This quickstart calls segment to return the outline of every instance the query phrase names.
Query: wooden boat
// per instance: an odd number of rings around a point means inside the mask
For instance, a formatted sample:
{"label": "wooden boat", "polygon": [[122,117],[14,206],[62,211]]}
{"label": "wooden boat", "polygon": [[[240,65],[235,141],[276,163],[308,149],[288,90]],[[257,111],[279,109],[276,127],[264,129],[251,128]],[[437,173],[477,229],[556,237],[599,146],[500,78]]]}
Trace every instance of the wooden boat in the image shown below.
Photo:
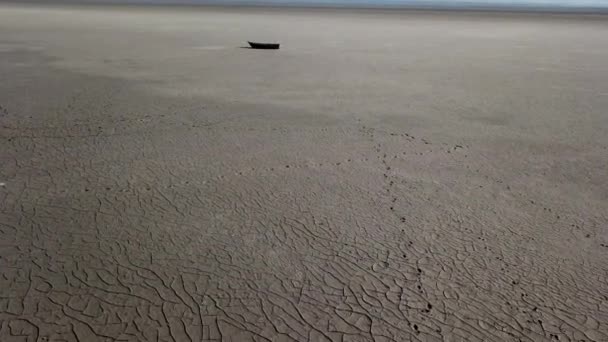
{"label": "wooden boat", "polygon": [[280,45],[279,43],[264,43],[254,42],[248,41],[249,45],[254,49],[279,49]]}

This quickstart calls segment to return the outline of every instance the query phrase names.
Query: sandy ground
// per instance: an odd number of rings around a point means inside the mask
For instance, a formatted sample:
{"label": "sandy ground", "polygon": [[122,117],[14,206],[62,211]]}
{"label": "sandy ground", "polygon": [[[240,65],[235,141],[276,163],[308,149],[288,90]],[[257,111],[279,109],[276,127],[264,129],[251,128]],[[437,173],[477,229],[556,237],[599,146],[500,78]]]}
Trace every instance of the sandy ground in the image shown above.
{"label": "sandy ground", "polygon": [[[608,341],[608,21],[600,18],[368,12],[130,8],[42,8],[1,5],[0,20],[0,341],[554,341]],[[281,41],[280,51],[241,49],[247,39]]]}

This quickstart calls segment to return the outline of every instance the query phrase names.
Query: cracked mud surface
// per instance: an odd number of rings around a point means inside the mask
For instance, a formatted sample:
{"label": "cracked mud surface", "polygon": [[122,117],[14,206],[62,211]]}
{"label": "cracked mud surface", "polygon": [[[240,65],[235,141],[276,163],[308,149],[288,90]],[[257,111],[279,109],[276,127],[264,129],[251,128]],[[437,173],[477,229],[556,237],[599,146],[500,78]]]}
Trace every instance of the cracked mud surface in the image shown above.
{"label": "cracked mud surface", "polygon": [[[470,17],[459,15],[231,11],[217,9],[204,11],[98,8],[19,8],[4,5],[0,15],[0,341],[608,341],[608,98],[608,27],[604,21],[573,17]],[[237,48],[249,35],[278,38],[286,47],[275,54]]]}

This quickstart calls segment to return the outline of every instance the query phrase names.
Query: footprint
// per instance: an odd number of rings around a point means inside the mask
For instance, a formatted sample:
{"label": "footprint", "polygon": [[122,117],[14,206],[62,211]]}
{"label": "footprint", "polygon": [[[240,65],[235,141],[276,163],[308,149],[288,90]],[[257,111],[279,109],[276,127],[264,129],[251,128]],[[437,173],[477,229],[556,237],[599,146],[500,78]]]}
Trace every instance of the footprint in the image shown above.
{"label": "footprint", "polygon": [[389,264],[386,262],[377,262],[372,265],[372,269],[374,272],[378,272],[383,270],[387,268],[388,268]]}

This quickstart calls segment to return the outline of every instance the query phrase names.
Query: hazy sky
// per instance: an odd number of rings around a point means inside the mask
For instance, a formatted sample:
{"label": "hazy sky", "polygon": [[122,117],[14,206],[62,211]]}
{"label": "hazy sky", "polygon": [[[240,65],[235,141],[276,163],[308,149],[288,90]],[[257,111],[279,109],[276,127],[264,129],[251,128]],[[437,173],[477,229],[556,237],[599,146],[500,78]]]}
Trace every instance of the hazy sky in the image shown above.
{"label": "hazy sky", "polygon": [[82,3],[124,3],[181,4],[214,3],[236,4],[241,3],[275,4],[320,5],[349,5],[392,6],[436,7],[455,7],[459,8],[474,7],[513,7],[517,8],[526,7],[554,8],[558,9],[577,8],[598,8],[608,10],[608,0],[26,0],[22,2],[39,2],[46,3],[59,2]]}

